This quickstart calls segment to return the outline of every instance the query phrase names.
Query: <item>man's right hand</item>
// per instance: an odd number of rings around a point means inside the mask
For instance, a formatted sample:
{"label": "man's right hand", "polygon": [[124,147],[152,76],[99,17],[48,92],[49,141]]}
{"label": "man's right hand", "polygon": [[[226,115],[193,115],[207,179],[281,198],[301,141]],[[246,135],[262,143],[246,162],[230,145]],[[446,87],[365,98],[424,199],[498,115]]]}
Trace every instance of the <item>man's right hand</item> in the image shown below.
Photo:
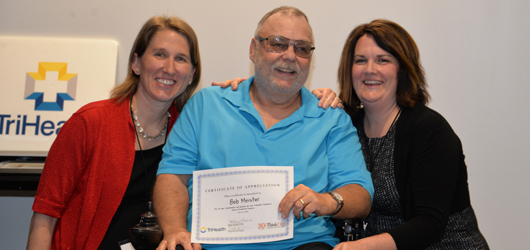
{"label": "man's right hand", "polygon": [[175,250],[177,245],[181,245],[184,249],[185,250],[201,250],[202,248],[201,244],[197,243],[191,243],[191,234],[188,230],[183,230],[178,232],[167,235],[164,235],[164,238],[159,245],[160,246],[156,249],[159,250]]}
{"label": "man's right hand", "polygon": [[153,195],[153,202],[155,213],[158,217],[158,220],[164,234],[164,237],[156,250],[175,250],[176,246],[180,245],[186,250],[198,250],[202,249],[201,244],[191,244],[191,233],[186,230],[187,222],[187,215],[189,200],[187,184],[192,175],[159,174],[156,180]]}

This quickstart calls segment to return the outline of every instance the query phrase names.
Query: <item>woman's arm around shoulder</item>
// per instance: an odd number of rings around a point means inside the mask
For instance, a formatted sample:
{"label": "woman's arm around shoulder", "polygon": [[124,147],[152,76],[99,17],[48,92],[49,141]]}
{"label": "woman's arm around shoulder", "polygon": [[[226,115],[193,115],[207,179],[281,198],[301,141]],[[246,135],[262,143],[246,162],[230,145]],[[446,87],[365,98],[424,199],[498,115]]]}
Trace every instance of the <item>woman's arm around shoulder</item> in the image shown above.
{"label": "woman's arm around shoulder", "polygon": [[[343,108],[342,101],[337,97],[335,92],[329,88],[320,88],[312,91],[311,93],[315,95],[319,100],[318,106],[327,109],[328,107],[337,108],[335,107]],[[211,86],[219,86],[222,88],[226,88],[230,86],[232,90],[237,90],[239,84],[249,78],[238,78],[233,79],[224,81],[225,82],[212,82]]]}

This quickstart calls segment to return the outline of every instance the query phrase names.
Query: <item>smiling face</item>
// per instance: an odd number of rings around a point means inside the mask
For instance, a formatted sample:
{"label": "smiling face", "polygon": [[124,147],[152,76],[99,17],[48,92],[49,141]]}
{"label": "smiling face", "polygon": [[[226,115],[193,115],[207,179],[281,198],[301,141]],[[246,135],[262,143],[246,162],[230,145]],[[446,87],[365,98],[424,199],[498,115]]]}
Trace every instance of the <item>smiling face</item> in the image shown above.
{"label": "smiling face", "polygon": [[396,93],[398,82],[398,78],[399,62],[394,56],[379,47],[371,35],[363,35],[357,42],[355,49],[352,70],[353,87],[358,97],[364,106],[369,107],[375,105],[396,105]]}
{"label": "smiling face", "polygon": [[[271,91],[285,93],[299,91],[307,79],[309,72],[311,57],[307,58],[303,58],[296,56],[292,44],[284,53],[277,53],[268,51],[267,46],[267,41],[260,42],[254,38],[250,47],[250,57],[255,65],[255,81]],[[313,43],[313,37],[311,28],[303,16],[295,16],[276,13],[269,17],[263,24],[257,35],[266,38],[272,35],[282,36],[293,40],[303,40]]]}
{"label": "smiling face", "polygon": [[191,79],[193,78],[194,70],[191,63],[190,52],[188,41],[184,36],[171,29],[166,29],[160,31],[153,35],[153,36],[141,58],[136,53],[132,67],[133,71],[140,76],[136,95],[146,100],[151,103],[162,103],[165,105],[170,105],[176,97],[182,93],[189,84]]}

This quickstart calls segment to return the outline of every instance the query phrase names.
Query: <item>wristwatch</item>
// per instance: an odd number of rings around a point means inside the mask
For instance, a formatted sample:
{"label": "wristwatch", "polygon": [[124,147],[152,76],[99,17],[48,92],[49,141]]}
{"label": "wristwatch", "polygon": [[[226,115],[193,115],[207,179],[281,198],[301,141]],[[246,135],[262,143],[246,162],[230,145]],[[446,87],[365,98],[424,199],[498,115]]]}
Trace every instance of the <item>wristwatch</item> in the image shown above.
{"label": "wristwatch", "polygon": [[336,209],[331,215],[332,216],[337,214],[342,208],[344,204],[344,201],[341,195],[333,191],[328,192],[332,197],[338,204],[338,205]]}

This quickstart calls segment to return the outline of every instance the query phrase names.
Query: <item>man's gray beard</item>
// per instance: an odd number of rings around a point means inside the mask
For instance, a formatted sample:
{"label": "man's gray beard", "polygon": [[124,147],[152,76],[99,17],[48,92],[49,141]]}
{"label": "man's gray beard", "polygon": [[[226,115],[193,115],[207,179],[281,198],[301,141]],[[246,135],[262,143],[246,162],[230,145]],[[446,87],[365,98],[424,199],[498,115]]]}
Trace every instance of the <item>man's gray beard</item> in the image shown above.
{"label": "man's gray beard", "polygon": [[[283,93],[287,93],[291,92],[295,90],[300,90],[304,84],[307,79],[309,74],[304,74],[302,73],[299,65],[295,63],[290,64],[286,63],[280,63],[280,60],[277,61],[268,68],[266,66],[267,64],[261,54],[258,51],[255,55],[255,79],[262,84],[269,86],[272,89],[277,92]],[[296,79],[290,87],[291,88],[280,88],[274,80],[274,74],[275,68],[286,68],[294,70],[298,75]],[[268,79],[264,78],[268,73]]]}

